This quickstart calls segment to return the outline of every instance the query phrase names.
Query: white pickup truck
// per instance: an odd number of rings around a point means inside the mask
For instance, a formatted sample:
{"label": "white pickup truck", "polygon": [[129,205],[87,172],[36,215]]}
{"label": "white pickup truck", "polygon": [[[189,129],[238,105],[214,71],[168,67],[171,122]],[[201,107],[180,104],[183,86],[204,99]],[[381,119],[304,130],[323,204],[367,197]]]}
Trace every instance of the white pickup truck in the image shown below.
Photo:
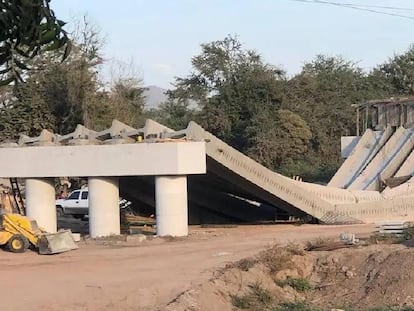
{"label": "white pickup truck", "polygon": [[81,218],[88,214],[89,207],[88,192],[88,188],[85,188],[72,191],[67,198],[63,199],[57,199],[55,204],[56,204],[57,215],[59,216],[68,215],[72,215],[77,218]]}
{"label": "white pickup truck", "polygon": [[[55,205],[56,203],[57,216],[72,215],[76,218],[82,218],[88,215],[89,209],[88,188],[84,188],[72,191],[67,198],[63,199],[57,199]],[[125,208],[132,204],[131,202],[121,198],[119,200],[120,209]]]}

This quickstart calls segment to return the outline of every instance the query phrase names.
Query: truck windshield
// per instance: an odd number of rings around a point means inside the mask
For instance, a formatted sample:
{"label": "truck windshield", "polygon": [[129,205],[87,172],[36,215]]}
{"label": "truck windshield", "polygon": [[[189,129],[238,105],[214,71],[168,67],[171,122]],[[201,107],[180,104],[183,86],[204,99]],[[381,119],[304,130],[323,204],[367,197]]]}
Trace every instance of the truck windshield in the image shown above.
{"label": "truck windshield", "polygon": [[78,191],[74,191],[74,192],[70,194],[70,196],[66,199],[69,200],[75,200],[79,199],[79,196],[80,192]]}

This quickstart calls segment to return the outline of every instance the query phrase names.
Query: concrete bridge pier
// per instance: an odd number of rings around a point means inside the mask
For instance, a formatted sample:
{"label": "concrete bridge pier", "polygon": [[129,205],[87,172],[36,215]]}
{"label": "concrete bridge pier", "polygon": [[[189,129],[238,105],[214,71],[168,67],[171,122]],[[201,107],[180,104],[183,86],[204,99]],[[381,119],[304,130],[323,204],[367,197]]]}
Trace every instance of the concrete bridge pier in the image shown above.
{"label": "concrete bridge pier", "polygon": [[162,236],[188,236],[188,215],[187,184],[187,176],[155,176],[155,195],[156,215],[157,235]]}
{"label": "concrete bridge pier", "polygon": [[57,221],[55,201],[55,195],[54,178],[27,178],[25,181],[26,207],[26,215],[36,220],[39,226],[46,230],[48,232],[53,233],[57,231]]}
{"label": "concrete bridge pier", "polygon": [[120,234],[120,221],[119,198],[119,181],[118,177],[89,177],[88,185],[89,193],[89,228],[90,236],[93,238]]}

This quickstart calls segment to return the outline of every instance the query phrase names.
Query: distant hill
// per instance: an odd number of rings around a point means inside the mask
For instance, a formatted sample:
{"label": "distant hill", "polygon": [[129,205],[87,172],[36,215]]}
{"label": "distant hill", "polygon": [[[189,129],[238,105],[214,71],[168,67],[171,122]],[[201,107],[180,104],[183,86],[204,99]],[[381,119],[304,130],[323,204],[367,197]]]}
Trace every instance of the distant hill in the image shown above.
{"label": "distant hill", "polygon": [[[152,85],[151,86],[147,86],[145,91],[144,92],[145,101],[144,99],[145,108],[146,110],[155,109],[159,108],[159,107],[163,102],[167,101],[168,97],[165,93],[169,90],[156,86]],[[197,102],[193,100],[189,100],[189,105],[188,107],[192,109],[197,109]]]}
{"label": "distant hill", "polygon": [[164,102],[168,99],[166,92],[169,90],[156,86],[151,85],[153,86],[147,86],[145,91],[144,92],[145,102],[144,100],[145,105],[145,109],[148,109],[146,110],[157,108]]}

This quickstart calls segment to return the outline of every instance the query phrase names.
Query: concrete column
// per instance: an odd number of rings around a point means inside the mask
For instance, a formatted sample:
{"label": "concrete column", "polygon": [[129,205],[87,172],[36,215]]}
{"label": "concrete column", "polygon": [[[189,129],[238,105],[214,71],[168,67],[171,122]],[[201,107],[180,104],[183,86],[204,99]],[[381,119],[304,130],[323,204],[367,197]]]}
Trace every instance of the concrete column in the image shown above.
{"label": "concrete column", "polygon": [[117,177],[89,177],[88,185],[89,193],[89,232],[92,238],[97,237],[115,235],[120,235],[120,221],[119,198],[119,185]]}
{"label": "concrete column", "polygon": [[54,178],[30,178],[25,180],[26,209],[27,216],[36,220],[39,226],[46,230],[48,232],[53,233],[57,231],[57,221],[55,201],[55,197]]}
{"label": "concrete column", "polygon": [[170,235],[173,236],[188,236],[188,212],[187,207],[188,203],[187,198],[187,176],[157,176],[155,179],[155,195],[156,215],[157,235],[162,236]]}

